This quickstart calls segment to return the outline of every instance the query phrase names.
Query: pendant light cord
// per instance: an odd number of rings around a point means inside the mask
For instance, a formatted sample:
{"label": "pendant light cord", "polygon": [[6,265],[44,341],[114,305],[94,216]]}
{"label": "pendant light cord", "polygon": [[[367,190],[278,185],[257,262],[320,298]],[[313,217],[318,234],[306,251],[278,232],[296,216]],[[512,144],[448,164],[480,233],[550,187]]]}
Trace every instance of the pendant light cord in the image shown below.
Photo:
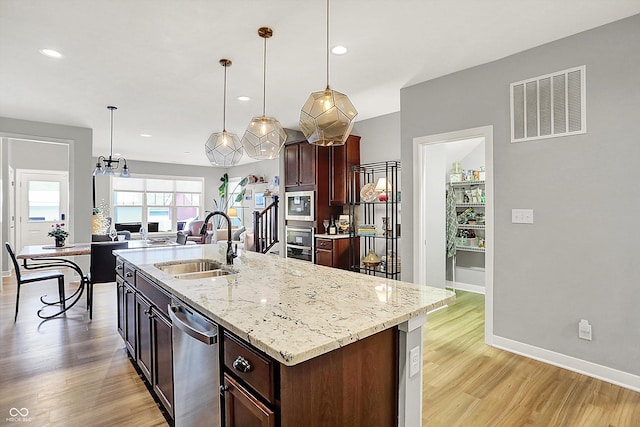
{"label": "pendant light cord", "polygon": [[329,88],[329,0],[327,0],[326,5],[326,66],[327,84],[327,88]]}
{"label": "pendant light cord", "polygon": [[227,65],[225,64],[223,65],[224,69],[224,80],[223,111],[223,132],[226,132],[226,107],[227,87]]}
{"label": "pendant light cord", "polygon": [[109,107],[111,113],[111,117],[110,138],[110,153],[109,160],[111,160],[113,152],[113,148],[112,150],[113,144],[113,112],[115,108],[116,107]]}
{"label": "pendant light cord", "polygon": [[263,116],[266,116],[266,75],[267,53],[267,37],[264,38],[263,59]]}

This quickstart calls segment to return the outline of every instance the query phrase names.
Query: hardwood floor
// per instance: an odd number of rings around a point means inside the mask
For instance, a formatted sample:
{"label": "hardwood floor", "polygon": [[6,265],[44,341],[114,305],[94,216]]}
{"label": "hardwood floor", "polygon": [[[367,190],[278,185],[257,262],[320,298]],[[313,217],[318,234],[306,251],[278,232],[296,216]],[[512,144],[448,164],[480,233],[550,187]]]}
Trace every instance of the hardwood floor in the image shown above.
{"label": "hardwood floor", "polygon": [[457,291],[457,299],[449,308],[429,315],[425,330],[423,426],[489,426],[493,427],[536,426],[590,427],[603,426],[631,427],[640,425],[640,394],[602,381],[484,345],[484,295]]}
{"label": "hardwood floor", "polygon": [[[36,316],[40,294],[55,294],[56,284],[47,282],[26,285],[22,288],[20,311],[14,325],[15,284],[13,278],[4,278],[4,290],[0,297],[0,425],[17,425],[9,420],[11,408],[28,408],[31,426],[167,426],[166,422],[126,355],[123,342],[116,330],[115,284],[96,285],[94,319],[90,323],[82,301],[65,317],[43,322]],[[486,346],[483,342],[484,296],[458,291],[458,299],[448,308],[430,315],[425,330],[423,425],[436,427],[465,426],[478,427],[513,426],[640,426],[640,394],[597,380]]]}
{"label": "hardwood floor", "polygon": [[[68,312],[67,316],[43,322],[35,314],[42,305],[38,297],[45,294],[56,295],[56,282],[38,282],[22,286],[17,323],[13,322],[15,302],[15,278],[5,278],[3,291],[0,298],[0,425],[58,426],[167,426],[166,421],[127,357],[122,340],[116,330],[115,283],[95,285],[95,300],[93,320],[89,322],[84,299]],[[27,408],[29,422],[20,423],[9,421],[11,408]],[[68,292],[76,288],[72,284],[68,286]]]}

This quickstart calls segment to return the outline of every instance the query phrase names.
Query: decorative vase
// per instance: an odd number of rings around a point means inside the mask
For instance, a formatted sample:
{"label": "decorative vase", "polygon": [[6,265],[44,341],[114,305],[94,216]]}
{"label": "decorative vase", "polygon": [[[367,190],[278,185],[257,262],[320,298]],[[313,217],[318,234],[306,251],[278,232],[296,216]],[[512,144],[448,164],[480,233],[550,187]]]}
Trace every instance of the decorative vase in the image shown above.
{"label": "decorative vase", "polygon": [[65,245],[65,239],[61,237],[56,237],[55,240],[55,247],[64,247]]}
{"label": "decorative vase", "polygon": [[379,265],[381,261],[380,259],[373,249],[368,252],[368,253],[363,259],[363,264],[367,267],[371,268],[375,268]]}

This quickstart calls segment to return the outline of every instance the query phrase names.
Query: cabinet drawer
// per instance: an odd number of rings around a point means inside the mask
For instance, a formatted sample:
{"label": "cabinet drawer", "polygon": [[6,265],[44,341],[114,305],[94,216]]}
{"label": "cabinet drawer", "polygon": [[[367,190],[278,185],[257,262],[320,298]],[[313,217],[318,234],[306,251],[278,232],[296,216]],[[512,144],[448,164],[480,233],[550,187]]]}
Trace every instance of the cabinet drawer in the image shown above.
{"label": "cabinet drawer", "polygon": [[[224,358],[224,364],[227,369],[245,382],[270,402],[273,403],[275,399],[275,391],[274,362],[266,358],[225,332],[223,336]],[[248,371],[244,372],[243,366]]]}
{"label": "cabinet drawer", "polygon": [[158,311],[164,314],[167,318],[169,317],[168,310],[168,306],[170,302],[170,295],[140,274],[136,274],[136,289],[145,296],[151,303],[157,307]]}
{"label": "cabinet drawer", "polygon": [[317,248],[321,249],[330,250],[333,248],[333,240],[331,239],[327,239],[317,238],[316,240]]}

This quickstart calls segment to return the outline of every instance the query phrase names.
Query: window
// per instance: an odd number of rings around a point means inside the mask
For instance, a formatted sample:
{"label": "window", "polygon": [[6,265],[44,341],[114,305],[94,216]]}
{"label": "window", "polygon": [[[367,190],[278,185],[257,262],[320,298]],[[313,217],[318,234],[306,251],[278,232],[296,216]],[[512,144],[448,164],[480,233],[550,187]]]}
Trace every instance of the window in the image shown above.
{"label": "window", "polygon": [[48,181],[28,181],[28,197],[29,221],[56,221],[60,216],[60,183]]}
{"label": "window", "polygon": [[156,230],[160,232],[173,232],[183,229],[186,222],[199,216],[202,209],[203,178],[195,178],[167,179],[163,178],[128,178],[112,177],[113,199],[113,215],[115,223],[140,223],[149,230]]}

